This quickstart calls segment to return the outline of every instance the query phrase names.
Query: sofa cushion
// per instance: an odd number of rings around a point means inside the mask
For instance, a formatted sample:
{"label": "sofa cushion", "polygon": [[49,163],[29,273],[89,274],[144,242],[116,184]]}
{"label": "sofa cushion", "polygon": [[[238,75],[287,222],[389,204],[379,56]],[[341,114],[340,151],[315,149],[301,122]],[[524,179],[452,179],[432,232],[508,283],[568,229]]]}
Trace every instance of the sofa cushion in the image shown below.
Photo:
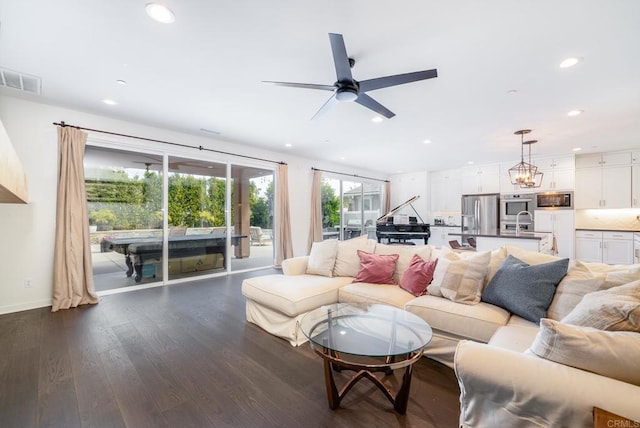
{"label": "sofa cushion", "polygon": [[540,357],[566,365],[593,372],[608,377],[635,384],[640,386],[640,361],[638,357],[640,353],[640,334],[631,332],[610,332],[588,327],[583,327],[565,324],[549,319],[542,319],[540,323],[540,329],[530,349],[535,354]]}
{"label": "sofa cushion", "polygon": [[352,281],[350,277],[338,277],[330,278],[317,275],[299,275],[291,276],[275,274],[245,279],[242,284],[242,293],[246,298],[260,303],[265,306],[279,311],[289,316],[296,316],[321,306],[338,302],[338,289]]}
{"label": "sofa cushion", "polygon": [[498,328],[506,324],[510,316],[509,312],[502,308],[482,302],[475,305],[464,305],[453,302],[445,298],[429,295],[425,295],[413,299],[405,304],[405,309],[421,317],[431,325],[431,327],[452,336],[462,338],[467,338],[486,343]]}
{"label": "sofa cushion", "polygon": [[414,255],[419,255],[424,260],[429,260],[431,255],[431,246],[403,245],[375,244],[374,254],[384,255],[397,254],[399,255],[394,273],[394,283],[399,285],[402,275],[408,266],[409,266]]}
{"label": "sofa cushion", "polygon": [[353,282],[365,282],[377,284],[394,284],[393,275],[399,255],[398,254],[386,255],[378,255],[369,253],[361,250],[357,250],[357,253],[360,260],[360,268]]}
{"label": "sofa cushion", "polygon": [[338,292],[338,301],[341,303],[379,303],[394,306],[402,309],[406,303],[416,297],[406,291],[395,285],[385,284],[357,283],[351,283],[340,288]]}
{"label": "sofa cushion", "polygon": [[522,248],[509,245],[505,245],[506,256],[510,255],[530,265],[535,265],[553,262],[558,261],[563,259],[562,257],[554,256],[549,254],[528,250]]}
{"label": "sofa cushion", "polygon": [[590,293],[584,296],[582,300],[567,316],[562,319],[563,323],[596,328],[603,330],[619,330],[640,332],[640,281],[635,281],[628,284]]}
{"label": "sofa cushion", "polygon": [[307,263],[306,273],[329,277],[333,277],[333,272],[338,246],[338,240],[334,239],[317,242],[313,242]]}
{"label": "sofa cushion", "polygon": [[433,278],[434,273],[438,260],[430,261],[426,261],[416,254],[413,257],[408,267],[404,271],[399,282],[399,286],[413,295],[417,297],[426,293],[427,286],[429,285]]}
{"label": "sofa cushion", "polygon": [[488,270],[488,265],[492,254],[488,252],[480,252],[467,259],[451,261],[453,260],[443,259],[438,265],[434,273],[434,281],[440,281],[439,287],[441,292],[444,297],[454,302],[465,304],[477,304],[480,300],[486,274]]}
{"label": "sofa cushion", "polygon": [[557,285],[566,274],[569,260],[564,258],[552,262],[535,265],[531,265],[509,255],[488,285],[482,295],[482,300],[504,308],[525,319],[536,323],[545,316],[548,308],[553,298]]}
{"label": "sofa cushion", "polygon": [[360,250],[372,253],[376,245],[376,241],[369,239],[366,235],[360,237],[338,242],[338,245],[333,275],[336,276],[355,278],[360,268],[360,260],[356,250]]}
{"label": "sofa cushion", "polygon": [[516,315],[512,315],[506,325],[497,329],[491,338],[488,343],[493,346],[517,352],[524,352],[528,349],[535,338],[539,330],[539,325],[526,320]]}

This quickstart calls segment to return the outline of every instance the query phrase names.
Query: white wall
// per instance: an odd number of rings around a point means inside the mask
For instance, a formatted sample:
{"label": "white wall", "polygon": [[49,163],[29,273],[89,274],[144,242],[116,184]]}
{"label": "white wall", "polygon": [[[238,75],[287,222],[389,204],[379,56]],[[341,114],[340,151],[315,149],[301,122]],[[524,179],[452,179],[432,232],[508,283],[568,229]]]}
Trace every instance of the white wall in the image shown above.
{"label": "white wall", "polygon": [[[430,223],[428,216],[430,203],[429,198],[428,173],[425,171],[418,172],[399,174],[394,175],[390,177],[391,185],[391,208],[395,207],[416,195],[420,197],[417,201],[412,204],[415,209],[426,223]],[[415,215],[413,211],[409,206],[400,211],[410,215]]]}
{"label": "white wall", "polygon": [[[25,205],[0,204],[0,314],[50,305],[52,294],[52,276],[56,201],[57,159],[57,128],[51,123],[61,121],[80,126],[204,147],[278,161],[282,160],[289,164],[289,187],[294,255],[302,255],[306,253],[309,224],[310,194],[312,179],[312,167],[371,177],[388,178],[378,173],[365,170],[356,170],[335,164],[325,163],[281,153],[262,150],[251,147],[128,122],[6,96],[0,96],[0,117],[21,161],[29,183],[29,203]],[[140,144],[162,150],[175,150],[162,145],[90,133],[89,139],[109,140],[132,147]],[[223,156],[207,152],[197,152],[199,158],[226,160]],[[31,288],[24,288],[25,279],[31,279]],[[234,157],[237,163],[247,163],[244,159]],[[191,152],[183,151],[173,153],[194,153],[190,148]]]}

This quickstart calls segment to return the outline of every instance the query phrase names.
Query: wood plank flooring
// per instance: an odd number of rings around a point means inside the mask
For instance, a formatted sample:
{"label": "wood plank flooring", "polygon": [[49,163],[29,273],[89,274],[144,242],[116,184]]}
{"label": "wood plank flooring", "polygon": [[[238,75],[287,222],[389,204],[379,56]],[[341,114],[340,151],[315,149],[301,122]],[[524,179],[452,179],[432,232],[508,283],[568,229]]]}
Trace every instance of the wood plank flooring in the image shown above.
{"label": "wood plank flooring", "polygon": [[[425,357],[415,365],[407,415],[398,415],[380,391],[366,380],[359,382],[343,401],[339,410],[329,410],[325,395],[322,360],[311,351],[308,344],[296,348],[245,321],[244,297],[239,289],[244,278],[275,272],[267,270],[101,297],[100,304],[52,313],[45,308],[0,316],[0,427],[129,427],[134,428],[159,427],[456,427],[459,415],[459,390],[452,370]],[[400,370],[387,381],[394,389],[400,385]]]}

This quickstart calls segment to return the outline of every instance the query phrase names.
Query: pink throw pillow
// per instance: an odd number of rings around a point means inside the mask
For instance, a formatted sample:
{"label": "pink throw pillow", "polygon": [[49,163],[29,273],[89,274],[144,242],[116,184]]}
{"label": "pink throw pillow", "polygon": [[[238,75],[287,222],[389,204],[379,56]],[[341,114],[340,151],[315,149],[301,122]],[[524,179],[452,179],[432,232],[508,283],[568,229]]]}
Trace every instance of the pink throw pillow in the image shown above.
{"label": "pink throw pillow", "polygon": [[399,286],[417,297],[426,294],[427,286],[431,283],[437,263],[438,259],[431,262],[425,261],[418,255],[414,255],[409,265],[403,273],[400,282]]}
{"label": "pink throw pillow", "polygon": [[399,254],[385,255],[378,255],[369,253],[361,250],[357,250],[358,257],[360,258],[360,269],[354,281],[352,282],[363,282],[379,284],[394,284],[393,275]]}

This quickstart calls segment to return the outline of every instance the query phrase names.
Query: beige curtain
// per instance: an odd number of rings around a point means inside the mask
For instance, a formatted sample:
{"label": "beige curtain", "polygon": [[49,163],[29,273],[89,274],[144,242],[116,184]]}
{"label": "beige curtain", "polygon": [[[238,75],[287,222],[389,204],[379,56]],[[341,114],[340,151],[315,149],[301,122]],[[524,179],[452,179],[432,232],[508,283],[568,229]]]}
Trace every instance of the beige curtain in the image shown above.
{"label": "beige curtain", "polygon": [[289,202],[288,181],[288,167],[285,163],[278,166],[278,174],[276,194],[276,211],[278,226],[276,229],[277,234],[276,245],[275,266],[280,267],[283,260],[293,257],[293,249],[291,231]]}
{"label": "beige curtain", "polygon": [[70,127],[58,127],[58,181],[54,261],[53,296],[52,311],[74,307],[83,304],[94,304],[98,302],[93,283],[89,229],[84,178],[83,159],[87,134],[77,129]]}
{"label": "beige curtain", "polygon": [[310,227],[308,239],[308,251],[309,253],[313,242],[318,242],[323,240],[322,229],[322,172],[318,170],[314,170],[313,175],[313,180],[311,192],[311,210]]}
{"label": "beige curtain", "polygon": [[382,215],[386,214],[387,213],[391,210],[391,194],[390,196],[391,189],[391,185],[390,181],[385,181],[384,184],[383,188],[382,209]]}

